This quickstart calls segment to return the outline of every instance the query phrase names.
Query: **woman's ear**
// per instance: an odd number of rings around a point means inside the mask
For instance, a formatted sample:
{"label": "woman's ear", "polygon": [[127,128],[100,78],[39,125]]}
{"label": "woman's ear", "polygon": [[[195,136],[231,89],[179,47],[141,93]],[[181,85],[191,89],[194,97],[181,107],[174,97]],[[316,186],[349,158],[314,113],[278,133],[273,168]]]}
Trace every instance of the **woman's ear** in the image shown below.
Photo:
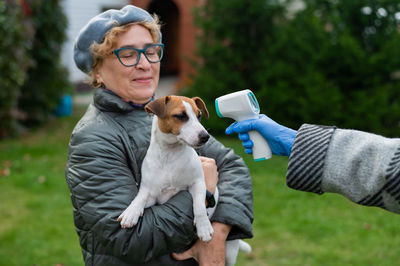
{"label": "woman's ear", "polygon": [[100,73],[98,72],[100,71],[96,71],[95,74],[96,82],[99,84],[103,84],[104,83]]}

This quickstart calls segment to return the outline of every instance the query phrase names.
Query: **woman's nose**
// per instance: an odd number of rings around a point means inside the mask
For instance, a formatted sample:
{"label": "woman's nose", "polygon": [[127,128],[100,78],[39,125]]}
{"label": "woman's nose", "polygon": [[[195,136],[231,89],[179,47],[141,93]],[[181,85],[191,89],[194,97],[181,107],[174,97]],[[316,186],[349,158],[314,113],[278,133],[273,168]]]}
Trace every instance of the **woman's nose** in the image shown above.
{"label": "woman's nose", "polygon": [[139,60],[138,65],[137,63],[136,68],[139,68],[146,69],[150,68],[151,63],[149,62],[144,54],[141,54]]}

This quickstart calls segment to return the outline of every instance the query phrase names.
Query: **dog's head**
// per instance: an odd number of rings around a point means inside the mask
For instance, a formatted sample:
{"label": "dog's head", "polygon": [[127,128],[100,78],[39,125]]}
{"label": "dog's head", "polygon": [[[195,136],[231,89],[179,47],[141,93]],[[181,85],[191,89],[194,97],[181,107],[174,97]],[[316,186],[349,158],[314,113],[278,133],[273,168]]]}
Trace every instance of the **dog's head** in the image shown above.
{"label": "dog's head", "polygon": [[145,111],[154,114],[158,117],[158,127],[163,133],[175,135],[178,140],[185,143],[190,146],[197,147],[204,145],[210,137],[208,133],[200,123],[201,118],[204,114],[205,118],[209,118],[209,113],[202,99],[198,97],[189,98],[181,96],[165,96],[151,102],[145,106]]}

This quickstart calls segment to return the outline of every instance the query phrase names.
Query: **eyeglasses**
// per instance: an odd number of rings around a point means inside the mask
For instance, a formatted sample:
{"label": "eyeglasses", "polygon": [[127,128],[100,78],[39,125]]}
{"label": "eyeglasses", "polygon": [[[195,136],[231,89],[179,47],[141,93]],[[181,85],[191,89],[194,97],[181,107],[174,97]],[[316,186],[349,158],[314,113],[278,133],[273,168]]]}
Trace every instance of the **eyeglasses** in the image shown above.
{"label": "eyeglasses", "polygon": [[147,60],[151,63],[155,63],[160,62],[163,56],[164,45],[160,43],[161,44],[151,44],[147,46],[143,49],[139,49],[132,47],[125,47],[114,50],[113,52],[117,57],[121,64],[127,67],[129,67],[137,65],[140,59],[141,54],[143,53]]}

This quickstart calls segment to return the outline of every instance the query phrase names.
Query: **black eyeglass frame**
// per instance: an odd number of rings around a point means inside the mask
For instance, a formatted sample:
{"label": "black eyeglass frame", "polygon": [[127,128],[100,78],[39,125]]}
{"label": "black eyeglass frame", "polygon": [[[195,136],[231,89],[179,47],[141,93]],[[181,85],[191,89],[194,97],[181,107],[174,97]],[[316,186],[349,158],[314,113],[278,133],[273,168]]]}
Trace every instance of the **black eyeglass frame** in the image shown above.
{"label": "black eyeglass frame", "polygon": [[[164,49],[164,44],[160,43],[156,43],[158,44],[152,44],[148,45],[142,49],[135,48],[133,47],[124,47],[117,49],[116,49],[111,53],[114,53],[117,57],[119,61],[122,65],[126,67],[130,67],[134,66],[138,64],[140,60],[141,54],[144,54],[145,58],[151,63],[157,63],[161,61],[163,57]],[[120,57],[119,52],[123,50],[134,50],[138,52],[138,56],[136,62],[133,64],[128,65],[124,64]],[[150,60],[146,54],[146,50],[149,48],[154,47],[154,46],[158,46],[161,47],[161,52],[158,59],[156,61],[152,60]]]}

